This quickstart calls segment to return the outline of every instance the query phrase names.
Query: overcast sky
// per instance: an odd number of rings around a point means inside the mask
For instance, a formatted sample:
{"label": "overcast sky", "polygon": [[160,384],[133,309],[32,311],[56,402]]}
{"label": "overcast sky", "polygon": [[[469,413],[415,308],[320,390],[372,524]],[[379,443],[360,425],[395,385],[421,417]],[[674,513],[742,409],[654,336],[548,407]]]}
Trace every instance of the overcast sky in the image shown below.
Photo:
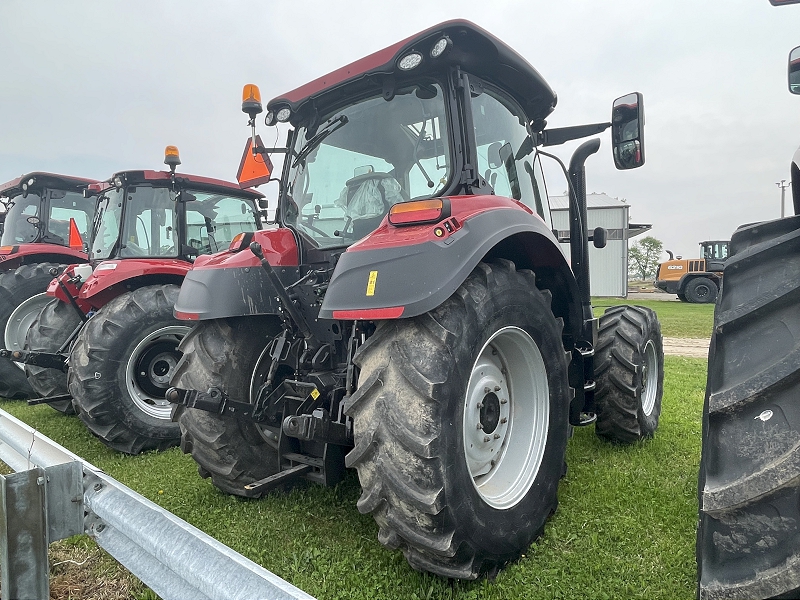
{"label": "overcast sky", "polygon": [[[259,84],[264,101],[439,22],[454,18],[468,18],[503,39],[533,63],[560,97],[549,125],[562,126],[608,120],[613,99],[634,90],[644,93],[646,112],[646,166],[627,173],[613,169],[608,131],[602,135],[601,151],[587,161],[587,190],[628,200],[632,222],[653,224],[652,234],[677,254],[696,256],[701,239],[727,239],[738,224],[780,217],[780,190],[774,183],[789,178],[790,159],[800,143],[800,97],[787,93],[787,53],[800,43],[800,5],[775,8],[766,0],[522,0],[241,1],[201,0],[143,1],[0,0],[0,182],[35,169],[103,179],[120,169],[163,168],[163,150],[168,143],[179,146],[184,171],[233,181],[248,132],[240,104],[243,83]],[[554,148],[566,163],[575,143]],[[551,195],[563,193],[563,180],[549,182]],[[260,133],[267,144],[270,130],[260,126]]]}

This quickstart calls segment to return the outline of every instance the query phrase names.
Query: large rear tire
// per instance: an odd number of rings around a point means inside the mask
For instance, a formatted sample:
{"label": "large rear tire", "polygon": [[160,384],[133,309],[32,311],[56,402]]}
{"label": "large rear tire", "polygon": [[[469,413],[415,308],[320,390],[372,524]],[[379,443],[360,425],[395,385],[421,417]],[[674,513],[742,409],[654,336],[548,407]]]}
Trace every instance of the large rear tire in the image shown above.
{"label": "large rear tire", "polygon": [[660,324],[654,311],[640,306],[615,306],[607,309],[600,319],[595,361],[595,369],[597,418],[595,429],[597,435],[609,441],[627,444],[653,436],[658,426],[663,392],[664,356]]}
{"label": "large rear tire", "polygon": [[800,217],[793,217],[741,227],[732,238],[720,299],[715,310],[714,329],[709,354],[708,378],[703,416],[702,454],[699,477],[699,522],[697,544],[700,598],[738,598],[799,597],[800,589],[800,403]]}
{"label": "large rear tire", "polygon": [[[0,334],[0,345],[4,346],[4,334],[10,315],[21,303],[35,295],[44,292],[53,278],[50,269],[56,267],[60,273],[66,266],[53,263],[39,263],[20,266],[15,270],[0,273]],[[37,395],[28,382],[23,370],[14,363],[4,358],[0,358],[0,398],[13,399],[24,399],[32,398]]]}
{"label": "large rear tire", "polygon": [[387,547],[401,549],[412,567],[446,577],[473,579],[484,573],[493,574],[506,563],[519,557],[542,532],[547,519],[557,506],[557,487],[563,471],[568,429],[568,408],[571,395],[567,374],[567,359],[561,339],[562,323],[551,313],[549,292],[537,290],[533,272],[516,270],[510,261],[479,265],[453,296],[435,310],[415,318],[384,322],[359,350],[355,360],[360,370],[359,386],[345,408],[353,419],[355,447],[346,457],[347,466],[357,468],[362,488],[358,511],[372,514],[379,527],[378,540]]}
{"label": "large rear tire", "polygon": [[[181,389],[205,391],[214,386],[235,400],[252,402],[267,373],[271,361],[265,350],[278,331],[278,324],[267,318],[238,318],[200,322],[184,339],[180,347],[183,356],[176,369],[171,385]],[[270,430],[249,420],[219,415],[196,409],[189,409],[178,406],[173,416],[181,425],[181,449],[197,462],[199,475],[210,478],[213,484],[220,490],[230,494],[251,497],[245,486],[278,472],[277,430]]]}
{"label": "large rear tire", "polygon": [[[43,309],[28,331],[24,350],[51,353],[56,353],[80,324],[81,320],[74,307],[65,303],[58,299],[52,299]],[[26,365],[25,370],[29,383],[39,397],[44,398],[59,395],[64,395],[69,393],[66,373],[57,369]],[[62,413],[72,415],[76,414],[71,399],[56,402],[52,402],[48,405]]]}
{"label": "large rear tire", "polygon": [[180,428],[170,420],[171,406],[165,398],[171,376],[181,356],[177,344],[191,329],[172,315],[179,290],[177,285],[156,285],[140,288],[115,298],[95,314],[82,329],[71,351],[68,375],[68,386],[78,415],[91,431],[112,449],[129,454],[136,454],[149,450],[163,450],[180,442]]}

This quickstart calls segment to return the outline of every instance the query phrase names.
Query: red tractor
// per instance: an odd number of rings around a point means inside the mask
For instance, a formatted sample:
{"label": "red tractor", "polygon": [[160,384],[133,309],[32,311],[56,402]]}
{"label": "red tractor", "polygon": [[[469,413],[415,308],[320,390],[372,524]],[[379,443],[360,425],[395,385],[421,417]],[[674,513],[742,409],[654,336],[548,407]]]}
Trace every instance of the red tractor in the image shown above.
{"label": "red tractor", "polygon": [[166,161],[171,171],[126,171],[117,173],[106,182],[90,186],[87,193],[98,196],[90,254],[90,264],[71,267],[51,283],[47,293],[51,298],[27,332],[25,351],[14,353],[12,357],[25,364],[28,380],[41,399],[63,413],[76,411],[83,422],[110,448],[131,454],[177,445],[180,437],[178,425],[170,421],[170,404],[163,398],[172,372],[180,357],[177,346],[191,326],[174,318],[173,308],[181,283],[197,257],[222,250],[241,232],[251,233],[262,226],[263,194],[225,181],[174,172],[179,161],[176,148],[168,146]]}
{"label": "red tractor", "polygon": [[[94,206],[94,200],[84,198],[82,191],[96,180],[33,171],[0,186],[0,202],[3,206],[3,227],[0,239],[0,346],[18,351],[24,341],[25,331],[41,308],[46,288],[53,278],[51,271],[61,272],[67,265],[85,263],[88,259],[84,244],[90,228]],[[29,398],[34,396],[22,370],[7,359],[0,357],[0,398]],[[32,298],[25,309],[18,310],[19,306]]]}
{"label": "red tractor", "polygon": [[[702,599],[759,598],[800,598],[800,369],[800,150],[796,151],[790,166],[794,216],[740,226],[732,235],[722,288],[716,306],[708,363],[708,377],[703,415],[702,454],[699,475],[699,516],[697,537],[698,595]],[[800,46],[790,52],[788,70],[790,93],[800,94]],[[792,4],[800,0],[771,0],[773,5]]]}
{"label": "red tractor", "polygon": [[659,420],[664,358],[656,314],[640,307],[613,307],[600,319],[593,318],[589,296],[588,241],[604,247],[605,230],[586,231],[584,161],[599,148],[599,139],[588,141],[576,150],[569,167],[572,265],[568,263],[553,232],[542,166],[543,148],[611,129],[615,162],[623,170],[644,164],[642,97],[635,92],[615,101],[611,123],[547,129],[545,120],[556,104],[556,95],[538,72],[508,45],[470,22],[459,20],[440,24],[270,101],[265,124],[291,124],[286,148],[260,148],[253,128],[262,106],[256,86],[245,87],[243,110],[250,115],[256,156],[284,153],[276,229],[249,234],[224,252],[198,258],[181,287],[174,314],[196,327],[184,338],[168,399],[175,402],[184,449],[220,490],[251,497],[301,479],[324,484],[339,482],[347,466],[357,469],[363,491],[357,509],[376,518],[381,544],[403,551],[412,567],[447,577],[470,579],[494,572],[526,550],[557,506],[557,487],[565,471],[565,450],[571,427],[595,424],[599,436],[625,443],[653,436]]}

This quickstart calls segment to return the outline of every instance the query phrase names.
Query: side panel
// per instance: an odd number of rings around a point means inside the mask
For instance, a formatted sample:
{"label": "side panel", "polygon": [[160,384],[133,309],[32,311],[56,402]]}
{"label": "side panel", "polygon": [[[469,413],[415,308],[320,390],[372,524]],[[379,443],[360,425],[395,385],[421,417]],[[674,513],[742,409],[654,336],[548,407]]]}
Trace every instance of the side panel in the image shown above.
{"label": "side panel", "polygon": [[[528,251],[538,253],[536,263],[560,271],[569,268],[555,238],[542,220],[517,207],[510,208],[496,207],[476,214],[460,223],[460,228],[442,240],[428,241],[407,245],[369,244],[373,235],[388,236],[393,231],[409,240],[412,236],[402,228],[381,228],[340,257],[320,311],[320,318],[347,319],[366,319],[412,317],[425,313],[439,305],[456,291],[476,265],[496,247],[514,236],[520,236]],[[433,230],[433,225],[413,227]]]}

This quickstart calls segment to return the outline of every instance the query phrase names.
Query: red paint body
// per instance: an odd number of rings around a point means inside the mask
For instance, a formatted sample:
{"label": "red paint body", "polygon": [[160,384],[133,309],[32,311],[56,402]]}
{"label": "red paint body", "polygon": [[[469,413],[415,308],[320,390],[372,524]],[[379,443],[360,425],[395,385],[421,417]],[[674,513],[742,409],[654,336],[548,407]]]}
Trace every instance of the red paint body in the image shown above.
{"label": "red paint body", "polygon": [[[0,247],[0,270],[14,270],[25,262],[56,262],[73,264],[87,262],[88,258],[87,254],[78,250],[56,244],[44,243],[29,243],[10,246]],[[34,261],[29,259],[35,257]]]}
{"label": "red paint body", "polygon": [[[349,247],[346,252],[352,252],[413,245],[434,241],[443,241],[458,230],[463,224],[476,215],[492,210],[503,209],[523,210],[529,214],[535,214],[526,205],[514,200],[499,196],[487,195],[483,196],[458,196],[450,197],[450,216],[437,223],[427,223],[420,225],[392,226],[385,218],[377,229],[367,236]],[[434,231],[438,228],[443,231],[443,235],[437,236]],[[451,222],[452,231],[442,225]]]}
{"label": "red paint body", "polygon": [[79,300],[90,303],[93,307],[98,308],[106,304],[115,297],[130,290],[126,283],[142,276],[169,276],[182,279],[191,268],[192,264],[183,260],[173,259],[125,259],[123,260],[109,260],[98,264],[93,273],[86,281],[80,289]]}
{"label": "red paint body", "polygon": [[[271,265],[276,267],[299,266],[299,255],[296,241],[292,232],[286,228],[278,228],[276,229],[255,231],[253,240],[261,245],[265,257]],[[196,270],[207,269],[253,267],[260,268],[260,260],[253,255],[248,249],[236,253],[225,251],[210,255],[201,256],[196,259],[192,268]]]}

